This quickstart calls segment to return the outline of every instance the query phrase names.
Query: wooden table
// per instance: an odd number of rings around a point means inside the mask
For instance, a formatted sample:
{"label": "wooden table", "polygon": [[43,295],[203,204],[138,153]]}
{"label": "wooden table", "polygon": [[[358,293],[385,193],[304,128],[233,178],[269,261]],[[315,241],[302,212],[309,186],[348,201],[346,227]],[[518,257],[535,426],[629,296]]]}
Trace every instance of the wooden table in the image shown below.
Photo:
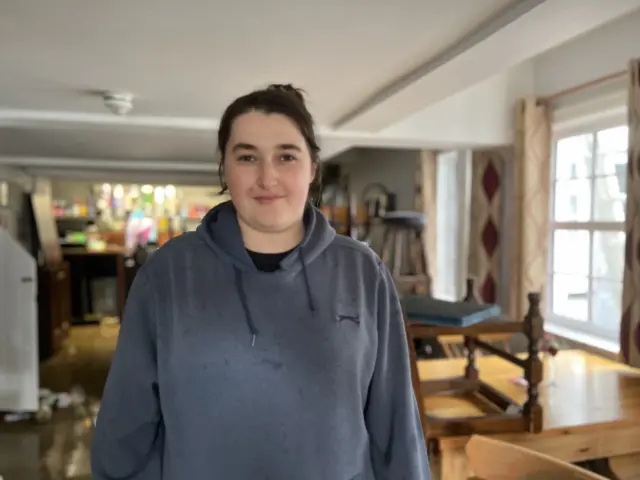
{"label": "wooden table", "polygon": [[[554,382],[541,386],[540,399],[544,413],[542,433],[519,433],[499,434],[492,437],[520,445],[565,461],[574,462],[604,458],[637,456],[640,472],[640,371],[579,350],[562,351],[551,361],[545,360],[545,378],[551,378]],[[510,397],[521,406],[526,399],[526,388],[512,381],[522,372],[514,365],[495,356],[484,356],[477,359],[481,379]],[[469,437],[444,437],[439,439],[442,480],[463,480],[469,477],[464,448]],[[425,398],[425,409],[432,416],[453,417],[480,414],[477,408],[463,400],[452,397],[441,396]],[[466,358],[421,361],[418,365],[420,380],[430,380],[452,376],[464,368]]]}

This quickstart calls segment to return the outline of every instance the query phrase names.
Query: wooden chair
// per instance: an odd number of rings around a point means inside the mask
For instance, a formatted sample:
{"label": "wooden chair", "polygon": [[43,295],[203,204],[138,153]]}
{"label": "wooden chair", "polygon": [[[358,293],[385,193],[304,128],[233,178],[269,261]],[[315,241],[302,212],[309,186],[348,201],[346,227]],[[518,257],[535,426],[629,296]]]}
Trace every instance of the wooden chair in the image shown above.
{"label": "wooden chair", "polygon": [[[530,293],[528,297],[529,301],[529,310],[523,321],[503,319],[491,320],[463,328],[446,327],[427,325],[407,319],[406,330],[410,353],[413,387],[420,412],[426,440],[436,440],[441,437],[491,433],[527,431],[534,433],[540,432],[542,428],[542,408],[539,402],[539,385],[542,380],[542,362],[539,357],[538,347],[543,335],[543,321],[540,311],[540,296],[536,293]],[[467,362],[461,376],[444,379],[423,381],[419,378],[418,361],[414,345],[416,340],[445,336],[449,335],[463,337]],[[481,380],[476,361],[476,353],[480,350],[495,355],[522,368],[528,384],[527,389],[528,399],[522,407],[506,396]],[[448,418],[429,416],[424,407],[425,398],[434,395],[458,396],[479,406],[486,413],[477,416]],[[521,332],[526,336],[528,344],[527,354],[524,358],[505,351],[482,339],[495,335],[510,335]]]}
{"label": "wooden chair", "polygon": [[[466,349],[463,335],[442,335],[438,337],[438,341],[442,346],[445,353],[448,358],[462,358],[466,356]],[[492,345],[497,348],[509,353],[513,353],[510,346],[509,341],[512,337],[512,333],[495,333],[493,334],[478,335],[478,339]],[[479,357],[487,353],[480,349],[477,353]]]}
{"label": "wooden chair", "polygon": [[[437,339],[448,358],[462,358],[466,356],[468,352],[465,346],[465,337],[462,335],[440,335]],[[509,341],[513,335],[512,333],[492,333],[490,334],[479,335],[478,339],[500,349],[505,352],[512,353]],[[481,303],[476,294],[475,281],[474,277],[468,277],[466,281],[466,292],[463,301],[468,302]],[[480,356],[486,353],[484,350],[477,350],[476,354]]]}
{"label": "wooden chair", "polygon": [[467,444],[465,449],[470,470],[477,478],[485,480],[606,480],[606,478],[573,465],[525,448],[483,436],[473,435]]}
{"label": "wooden chair", "polygon": [[626,455],[626,456],[610,458],[608,461],[610,469],[617,478],[621,480],[640,480],[640,455],[636,454]]}

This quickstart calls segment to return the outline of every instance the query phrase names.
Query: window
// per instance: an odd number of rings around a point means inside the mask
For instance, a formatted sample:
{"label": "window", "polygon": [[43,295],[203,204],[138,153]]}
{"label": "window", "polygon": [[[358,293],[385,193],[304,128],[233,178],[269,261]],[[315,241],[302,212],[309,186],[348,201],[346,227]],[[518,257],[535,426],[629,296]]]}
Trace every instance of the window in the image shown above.
{"label": "window", "polygon": [[628,126],[619,126],[613,128],[561,138],[556,141],[554,150],[553,195],[551,234],[551,256],[550,309],[549,322],[574,330],[610,340],[618,339],[621,312],[622,282],[624,263],[625,236],[624,229],[626,193]]}

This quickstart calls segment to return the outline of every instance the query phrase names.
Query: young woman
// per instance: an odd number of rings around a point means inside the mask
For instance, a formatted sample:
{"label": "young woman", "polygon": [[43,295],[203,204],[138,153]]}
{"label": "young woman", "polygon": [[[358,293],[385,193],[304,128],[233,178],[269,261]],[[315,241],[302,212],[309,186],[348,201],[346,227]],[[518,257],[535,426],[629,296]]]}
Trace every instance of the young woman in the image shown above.
{"label": "young woman", "polygon": [[309,191],[318,178],[319,151],[311,118],[300,92],[290,85],[273,85],[234,100],[222,116],[218,136],[223,186],[233,199],[209,211],[196,232],[184,234],[165,245],[140,270],[130,292],[120,338],[105,389],[92,447],[93,479],[180,480],[424,480],[430,478],[426,451],[411,383],[408,350],[397,294],[388,270],[366,245],[336,234],[322,214],[308,202]]}

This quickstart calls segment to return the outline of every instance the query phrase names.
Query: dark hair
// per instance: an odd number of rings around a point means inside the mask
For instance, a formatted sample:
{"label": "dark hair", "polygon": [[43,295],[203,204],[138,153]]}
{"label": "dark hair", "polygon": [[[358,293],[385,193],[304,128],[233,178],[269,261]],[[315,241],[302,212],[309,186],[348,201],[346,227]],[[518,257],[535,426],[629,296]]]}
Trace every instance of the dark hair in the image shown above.
{"label": "dark hair", "polygon": [[[228,189],[223,179],[224,157],[227,145],[230,137],[232,125],[237,117],[249,112],[255,111],[270,114],[280,114],[287,117],[296,124],[305,140],[310,153],[312,162],[318,167],[320,150],[315,137],[313,118],[306,106],[304,98],[304,91],[289,84],[273,84],[264,89],[257,90],[236,99],[228,106],[222,116],[218,131],[218,148],[221,156],[219,172],[218,172],[221,188],[221,195]],[[321,182],[320,169],[317,167],[315,177],[310,187],[310,196],[313,198],[319,195]]]}

